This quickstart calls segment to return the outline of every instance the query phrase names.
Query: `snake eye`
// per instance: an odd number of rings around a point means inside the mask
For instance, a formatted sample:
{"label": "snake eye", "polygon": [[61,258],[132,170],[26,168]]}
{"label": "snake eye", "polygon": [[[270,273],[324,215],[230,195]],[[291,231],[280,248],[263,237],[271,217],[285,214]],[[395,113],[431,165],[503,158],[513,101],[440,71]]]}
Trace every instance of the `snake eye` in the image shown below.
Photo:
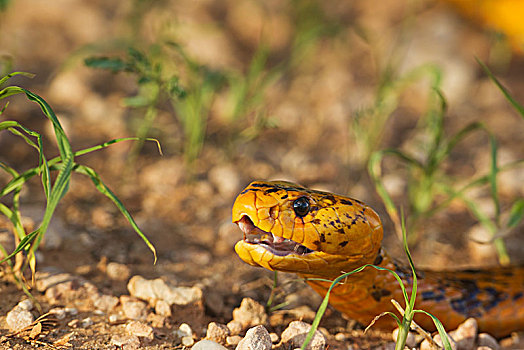
{"label": "snake eye", "polygon": [[294,201],[293,204],[293,209],[296,215],[300,217],[303,217],[307,215],[310,209],[310,205],[309,201],[307,197],[300,197]]}

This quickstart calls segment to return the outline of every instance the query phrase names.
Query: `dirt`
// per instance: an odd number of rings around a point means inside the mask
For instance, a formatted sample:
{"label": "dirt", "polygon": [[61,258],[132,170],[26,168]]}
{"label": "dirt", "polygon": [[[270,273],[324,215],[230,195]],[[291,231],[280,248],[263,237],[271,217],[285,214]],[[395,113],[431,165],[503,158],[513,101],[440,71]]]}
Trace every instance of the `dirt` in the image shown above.
{"label": "dirt", "polygon": [[[204,297],[185,306],[171,306],[167,317],[145,301],[139,323],[151,326],[153,334],[138,336],[140,349],[184,348],[179,325],[189,324],[196,342],[204,337],[209,322],[227,324],[244,298],[252,298],[264,306],[271,293],[274,273],[243,264],[232,249],[242,233],[231,222],[230,212],[235,196],[253,179],[284,179],[358,198],[375,207],[383,219],[387,233],[385,245],[392,255],[403,255],[392,225],[367,173],[364,158],[365,151],[354,132],[354,117],[376,102],[382,69],[389,63],[401,74],[430,61],[442,67],[442,88],[449,106],[445,119],[447,135],[451,135],[473,121],[483,122],[498,139],[501,164],[521,158],[524,147],[524,123],[474,60],[475,56],[491,64],[518,101],[524,101],[523,56],[504,48],[476,24],[466,20],[442,3],[423,1],[410,8],[409,1],[385,1],[381,9],[364,0],[320,6],[328,24],[336,24],[337,35],[325,35],[298,56],[288,70],[264,90],[260,102],[245,119],[233,122],[226,120],[228,94],[220,92],[210,110],[205,143],[198,158],[190,165],[184,160],[182,128],[167,103],[161,106],[150,136],[158,138],[164,149],[161,156],[153,143],[146,143],[136,158],[129,162],[131,143],[121,143],[76,159],[97,170],[106,184],[118,195],[157,250],[158,262],[153,265],[153,255],[110,201],[98,193],[88,178],[75,175],[38,253],[38,272],[53,268],[68,274],[74,282],[53,298],[46,290],[31,289],[36,304],[30,312],[36,316],[58,308],[63,318],[54,317],[49,333],[30,338],[29,331],[10,337],[5,315],[27,296],[4,273],[0,280],[0,347],[12,349],[29,349],[58,341],[68,349],[117,349],[123,344],[132,349],[129,326],[123,307],[129,300],[128,280],[137,274],[149,280],[159,278],[177,286],[200,287]],[[102,1],[57,1],[41,3],[21,0],[11,3],[0,16],[0,53],[14,57],[14,69],[36,73],[35,79],[16,78],[11,81],[43,96],[55,110],[76,150],[119,137],[133,136],[144,113],[124,108],[122,99],[138,93],[133,76],[85,68],[81,58],[93,52],[112,53],[111,38],[129,37],[132,27],[132,8],[140,2],[115,4]],[[266,44],[270,51],[268,66],[275,66],[290,55],[297,13],[293,3],[236,1],[162,2],[143,9],[143,42],[151,42],[156,35],[169,35],[208,68],[247,72],[252,55],[260,44]],[[417,267],[448,268],[497,265],[497,256],[492,246],[473,242],[470,236],[479,237],[477,221],[463,204],[455,201],[445,210],[426,220],[412,248]],[[416,150],[420,117],[428,107],[428,82],[423,80],[402,92],[380,140],[380,148],[395,147]],[[296,318],[310,323],[322,299],[295,276],[281,273],[273,306],[285,302],[284,309],[269,313],[268,330],[278,335]],[[321,324],[331,349],[381,349],[391,346],[391,334],[375,331],[363,334],[362,327],[329,308]],[[485,173],[489,167],[489,146],[486,136],[468,136],[443,167],[459,183]],[[47,153],[57,154],[50,126],[34,105],[15,96],[1,118],[17,121],[44,134]],[[37,154],[20,139],[3,131],[0,135],[0,160],[21,171],[38,164]],[[45,202],[39,181],[33,179],[22,193],[22,213],[28,226],[35,226],[41,219]],[[521,167],[500,175],[501,207],[506,214],[514,201],[524,196],[524,172]],[[406,203],[406,172],[400,164],[387,161],[384,166],[385,180],[398,203]],[[522,225],[504,237],[513,263],[523,263]],[[102,312],[94,306],[93,294],[117,297],[118,305]],[[472,193],[490,216],[494,211],[487,186]],[[12,232],[3,217],[0,226],[1,244],[12,250]],[[266,127],[249,134],[254,115],[265,115],[274,127]],[[10,177],[0,172],[0,184],[4,185]],[[11,197],[0,199],[10,205]]]}

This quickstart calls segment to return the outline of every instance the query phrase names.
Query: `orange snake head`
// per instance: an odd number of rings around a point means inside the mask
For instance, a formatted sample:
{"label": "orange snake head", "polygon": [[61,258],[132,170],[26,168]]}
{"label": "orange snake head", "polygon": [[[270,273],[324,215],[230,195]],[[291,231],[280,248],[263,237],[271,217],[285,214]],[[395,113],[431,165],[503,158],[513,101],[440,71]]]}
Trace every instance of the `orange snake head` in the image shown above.
{"label": "orange snake head", "polygon": [[236,199],[232,211],[232,219],[244,233],[244,239],[235,244],[235,249],[240,258],[250,265],[265,267],[270,270],[277,270],[317,276],[331,277],[338,276],[342,271],[347,272],[364,264],[373,262],[380,248],[383,234],[381,222],[377,214],[368,206],[357,200],[320,191],[313,190],[288,182],[269,182],[255,181],[245,188]]}

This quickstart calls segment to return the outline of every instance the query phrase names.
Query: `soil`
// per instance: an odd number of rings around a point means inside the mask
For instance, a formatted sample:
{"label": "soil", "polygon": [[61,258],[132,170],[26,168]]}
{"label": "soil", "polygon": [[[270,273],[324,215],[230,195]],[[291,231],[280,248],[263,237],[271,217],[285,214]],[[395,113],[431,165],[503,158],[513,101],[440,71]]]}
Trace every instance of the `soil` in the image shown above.
{"label": "soil", "polygon": [[[33,79],[17,77],[9,81],[44,96],[56,112],[76,151],[119,137],[135,136],[146,111],[126,108],[122,100],[139,92],[131,74],[116,74],[84,67],[83,58],[95,53],[111,54],[117,51],[115,41],[132,37],[134,16],[143,16],[141,46],[165,36],[181,45],[199,63],[215,71],[247,72],[252,57],[260,45],[268,45],[268,67],[290,64],[278,78],[259,88],[261,96],[240,120],[227,120],[228,100],[227,90],[218,92],[210,108],[205,142],[197,159],[189,164],[184,156],[184,137],[181,124],[168,103],[162,104],[149,136],[157,138],[164,148],[161,156],[153,142],[146,142],[135,158],[129,141],[77,158],[77,162],[94,168],[125,205],[157,250],[158,262],[153,264],[153,255],[112,203],[96,190],[89,179],[74,174],[68,195],[62,200],[37,256],[37,272],[52,268],[69,274],[75,282],[58,297],[37,288],[30,290],[37,304],[31,312],[37,316],[56,308],[66,310],[45,337],[10,336],[5,315],[27,296],[10,280],[6,267],[0,281],[0,348],[27,349],[59,341],[73,349],[118,349],[117,336],[129,336],[126,317],[110,320],[110,314],[122,315],[129,278],[139,275],[149,280],[159,278],[177,286],[196,286],[203,291],[203,299],[184,306],[173,306],[170,316],[158,318],[152,305],[147,305],[144,323],[153,326],[153,338],[140,337],[140,349],[185,348],[176,332],[183,323],[190,324],[195,342],[205,337],[209,322],[227,324],[243,299],[249,297],[264,305],[272,292],[273,273],[243,264],[232,249],[242,233],[231,223],[230,210],[235,197],[252,179],[282,179],[359,198],[375,208],[383,219],[386,230],[385,245],[391,255],[402,257],[402,250],[383,205],[365,169],[366,150],[354,122],[371,106],[392,110],[377,144],[381,148],[397,147],[420,154],[422,118],[430,103],[429,79],[422,79],[398,93],[379,91],[388,64],[398,76],[424,64],[436,64],[442,71],[442,89],[448,104],[445,120],[445,135],[452,135],[473,121],[482,122],[498,139],[500,165],[522,158],[524,147],[524,122],[474,60],[476,56],[489,64],[517,101],[524,101],[524,56],[506,47],[476,23],[461,17],[442,2],[383,1],[380,10],[367,1],[336,1],[329,5],[315,5],[323,15],[325,33],[303,50],[292,51],[300,10],[295,3],[238,1],[117,2],[71,0],[46,2],[11,1],[0,17],[0,54],[14,58],[14,70],[36,73]],[[478,240],[490,240],[464,203],[455,200],[444,210],[424,220],[411,246],[416,267],[451,268],[471,266],[488,268],[497,264],[497,255],[491,244],[478,244]],[[292,320],[301,319],[309,324],[322,299],[294,275],[280,273],[273,306],[286,302],[284,309],[270,313],[267,328],[279,336]],[[321,325],[328,336],[329,349],[381,349],[391,347],[391,334],[375,331],[363,334],[362,327],[329,307]],[[464,139],[441,168],[459,185],[488,172],[490,159],[488,138],[480,132]],[[34,105],[15,95],[2,116],[44,134],[47,155],[57,154],[51,127]],[[19,138],[4,131],[0,134],[0,160],[21,172],[38,164],[38,155]],[[518,168],[500,174],[498,185],[504,221],[513,203],[524,196],[524,169]],[[22,212],[27,228],[38,226],[46,205],[40,182],[33,178],[22,192]],[[383,178],[397,203],[407,205],[407,171],[399,162],[385,161]],[[523,225],[504,235],[512,263],[524,263]],[[469,194],[491,218],[495,214],[488,187],[480,187]],[[92,291],[120,299],[116,308],[103,312],[93,307]],[[0,244],[13,250],[12,230],[3,216],[0,220]],[[3,187],[10,177],[0,172],[0,183]],[[252,127],[258,119],[267,122],[263,127]],[[11,206],[12,197],[6,196],[0,202]]]}

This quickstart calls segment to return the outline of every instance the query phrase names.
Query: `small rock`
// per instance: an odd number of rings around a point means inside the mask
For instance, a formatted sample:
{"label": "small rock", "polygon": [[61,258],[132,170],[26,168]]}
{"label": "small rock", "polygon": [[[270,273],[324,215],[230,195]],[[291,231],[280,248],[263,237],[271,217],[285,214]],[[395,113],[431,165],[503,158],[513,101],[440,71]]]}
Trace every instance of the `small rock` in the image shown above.
{"label": "small rock", "polygon": [[78,327],[78,325],[80,322],[78,319],[74,319],[70,321],[67,324],[69,327],[74,328]]}
{"label": "small rock", "polygon": [[193,333],[192,329],[191,328],[188,324],[184,323],[183,323],[179,326],[178,330],[175,331],[175,335],[180,338],[182,338],[188,336],[192,337]]}
{"label": "small rock", "polygon": [[269,334],[271,339],[272,343],[277,343],[279,342],[279,338],[278,334],[277,334],[273,332]]}
{"label": "small rock", "polygon": [[108,319],[109,323],[113,323],[113,324],[118,322],[122,320],[122,317],[118,314],[113,314],[109,315]]}
{"label": "small rock", "polygon": [[73,307],[69,307],[65,308],[65,310],[66,313],[71,315],[74,316],[78,314],[78,309],[77,309]]}
{"label": "small rock", "polygon": [[171,307],[165,300],[160,299],[156,301],[155,308],[155,313],[161,316],[168,317],[172,316]]}
{"label": "small rock", "polygon": [[272,346],[271,339],[269,333],[265,327],[261,325],[259,325],[249,329],[246,333],[245,337],[237,344],[236,350],[271,350]]}
{"label": "small rock", "polygon": [[13,332],[20,330],[32,324],[34,320],[34,317],[31,312],[22,308],[17,305],[12,310],[8,312],[6,318],[6,322],[10,330]]}
{"label": "small rock", "polygon": [[254,300],[250,298],[244,298],[241,303],[239,308],[235,308],[232,314],[234,320],[240,322],[243,328],[264,324],[267,322],[268,317],[263,306]]}
{"label": "small rock", "polygon": [[458,326],[456,330],[449,332],[449,335],[453,338],[457,345],[458,349],[463,350],[473,350],[475,342],[477,335],[478,327],[476,319],[472,318],[468,318],[468,319]]}
{"label": "small rock", "polygon": [[80,322],[81,326],[81,327],[86,328],[94,324],[93,320],[89,317],[88,317],[84,319]]}
{"label": "small rock", "polygon": [[242,330],[242,324],[238,321],[233,320],[226,324],[229,330],[231,335],[238,335]]}
{"label": "small rock", "polygon": [[218,323],[214,322],[210,322],[208,325],[206,333],[206,339],[212,340],[218,343],[225,343],[226,339],[230,334],[230,332],[229,328],[225,325]]}
{"label": "small rock", "polygon": [[79,276],[63,272],[55,268],[44,268],[36,273],[36,282],[37,290],[41,292],[45,292],[45,296],[51,305],[63,305],[72,304],[82,310],[91,310],[93,307],[93,302],[91,298],[99,293],[98,289],[91,283]]}
{"label": "small rock", "polygon": [[92,297],[93,302],[96,309],[107,313],[111,311],[118,304],[119,300],[118,298],[112,295],[101,294],[97,294]]}
{"label": "small rock", "polygon": [[33,309],[34,306],[32,301],[29,299],[24,299],[18,303],[18,307],[22,308],[21,309],[29,311]]}
{"label": "small rock", "polygon": [[106,269],[106,273],[109,278],[113,280],[124,281],[128,279],[130,275],[130,270],[126,265],[119,263],[115,262],[111,262],[107,264]]}
{"label": "small rock", "polygon": [[[296,348],[297,347],[301,347],[311,327],[311,325],[301,321],[292,321],[289,325],[281,334],[282,342],[288,346]],[[324,335],[318,330],[316,330],[313,337],[306,348],[312,350],[320,350],[325,348],[326,343],[326,339]]]}
{"label": "small rock", "polygon": [[153,332],[153,328],[146,324],[142,322],[138,321],[131,321],[126,325],[125,329],[128,334],[129,332],[129,335],[133,335],[139,337],[145,338],[149,340],[153,340],[154,336]]}
{"label": "small rock", "polygon": [[181,338],[181,344],[184,346],[192,346],[194,344],[194,340],[192,336],[186,336]]}
{"label": "small rock", "polygon": [[128,319],[137,320],[144,320],[147,315],[147,311],[146,304],[141,301],[125,295],[124,295],[119,298],[125,315]]}
{"label": "small rock", "polygon": [[336,334],[335,334],[334,338],[336,339],[334,340],[341,341],[345,341],[347,339],[346,334],[340,332]]}
{"label": "small rock", "polygon": [[158,298],[165,301],[170,305],[187,305],[197,301],[201,301],[203,293],[201,289],[197,287],[181,287],[171,286],[161,279],[149,280],[137,275],[132,277],[128,283],[128,289],[131,295],[137,298],[148,301],[151,305],[155,305]]}
{"label": "small rock", "polygon": [[233,346],[235,346],[239,344],[239,343],[242,339],[242,337],[238,335],[233,335],[235,336],[228,336],[226,339],[226,345]]}
{"label": "small rock", "polygon": [[134,335],[114,335],[111,339],[111,344],[116,346],[123,350],[136,350],[140,348],[140,341],[138,337]]}
{"label": "small rock", "polygon": [[228,349],[212,340],[208,340],[204,339],[205,340],[201,340],[195,344],[192,348],[192,350],[226,350]]}
{"label": "small rock", "polygon": [[493,338],[490,334],[484,333],[480,333],[477,338],[477,346],[480,347],[487,347],[493,350],[500,350],[500,346],[494,337]]}
{"label": "small rock", "polygon": [[[407,337],[405,345],[410,348],[412,348],[416,347],[417,343],[416,336],[411,332],[409,332]],[[397,340],[398,336],[399,328],[395,328],[392,333],[392,339],[395,343]]]}
{"label": "small rock", "polygon": [[61,320],[65,318],[66,316],[66,312],[65,308],[62,308],[58,307],[50,310],[49,313],[53,314],[56,318],[56,319]]}
{"label": "small rock", "polygon": [[[420,350],[433,350],[434,348],[433,346],[428,340],[424,339],[420,346]],[[459,350],[456,343],[452,337],[448,334],[448,337],[451,347],[452,350]],[[441,338],[439,334],[436,334],[433,338],[434,342],[438,344],[438,345],[442,347],[442,342]]]}
{"label": "small rock", "polygon": [[165,316],[163,316],[150,312],[152,313],[149,313],[146,320],[152,327],[156,328],[160,328],[164,327],[167,323],[165,322],[167,321]]}

